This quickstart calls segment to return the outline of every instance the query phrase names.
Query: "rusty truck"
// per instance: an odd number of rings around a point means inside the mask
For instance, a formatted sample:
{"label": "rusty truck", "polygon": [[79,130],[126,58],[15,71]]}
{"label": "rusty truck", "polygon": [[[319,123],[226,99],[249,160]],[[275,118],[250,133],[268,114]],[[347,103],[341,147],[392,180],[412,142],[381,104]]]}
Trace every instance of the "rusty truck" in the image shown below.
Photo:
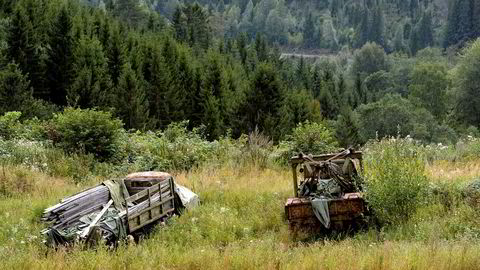
{"label": "rusty truck", "polygon": [[[310,155],[300,154],[291,158],[290,162],[293,178],[293,197],[287,199],[285,206],[285,213],[291,232],[299,230],[316,233],[320,232],[345,231],[360,228],[366,225],[367,206],[362,194],[362,178],[361,173],[363,169],[362,152],[350,148],[337,153],[317,155]],[[298,174],[302,175],[299,180]]]}

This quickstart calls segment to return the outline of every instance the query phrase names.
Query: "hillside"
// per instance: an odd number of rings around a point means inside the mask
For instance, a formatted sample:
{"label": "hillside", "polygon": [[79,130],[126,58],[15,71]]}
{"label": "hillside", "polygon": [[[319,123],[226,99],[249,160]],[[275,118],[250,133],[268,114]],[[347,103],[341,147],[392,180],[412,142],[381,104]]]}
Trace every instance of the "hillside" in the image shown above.
{"label": "hillside", "polygon": [[[320,48],[337,51],[344,47],[360,48],[366,41],[373,41],[383,46],[388,52],[397,51],[416,51],[428,46],[443,46],[446,38],[448,11],[448,0],[415,0],[409,1],[387,0],[352,1],[346,0],[299,1],[255,0],[222,0],[188,1],[171,0],[167,1],[139,1],[138,10],[153,10],[159,12],[168,21],[173,23],[176,9],[179,5],[198,3],[207,9],[211,29],[216,38],[233,37],[241,33],[246,33],[251,38],[255,37],[257,33],[263,33],[271,43],[277,44],[287,50],[291,50],[295,48],[314,49]],[[135,1],[107,1],[87,1],[91,4],[114,10],[116,6],[123,5],[128,2],[133,6]]]}

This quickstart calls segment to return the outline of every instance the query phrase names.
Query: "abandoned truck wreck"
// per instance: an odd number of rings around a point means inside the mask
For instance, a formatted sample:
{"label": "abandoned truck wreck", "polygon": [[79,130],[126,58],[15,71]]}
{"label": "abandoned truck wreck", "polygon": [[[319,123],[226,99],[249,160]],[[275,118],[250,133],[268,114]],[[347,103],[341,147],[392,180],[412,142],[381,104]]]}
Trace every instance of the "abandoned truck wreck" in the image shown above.
{"label": "abandoned truck wreck", "polygon": [[[319,155],[314,156],[301,154],[290,159],[290,164],[292,168],[293,178],[294,197],[288,199],[285,205],[285,212],[291,231],[301,230],[313,232],[344,231],[364,226],[368,210],[362,194],[362,179],[360,173],[363,169],[362,160],[362,153],[353,149],[347,149],[338,153]],[[298,185],[297,173],[299,172],[304,175]]]}
{"label": "abandoned truck wreck", "polygon": [[115,245],[119,240],[126,239],[127,235],[138,236],[144,233],[154,225],[165,221],[174,214],[181,214],[184,209],[190,209],[198,205],[199,201],[198,196],[187,188],[176,183],[170,174],[162,172],[140,172],[128,175],[125,179],[108,180],[97,186],[83,191],[70,197],[65,198],[59,203],[44,210],[42,220],[48,224],[48,228],[42,231],[46,238],[47,245],[53,247],[61,245],[71,245],[78,242],[93,243],[104,242],[109,245]]}

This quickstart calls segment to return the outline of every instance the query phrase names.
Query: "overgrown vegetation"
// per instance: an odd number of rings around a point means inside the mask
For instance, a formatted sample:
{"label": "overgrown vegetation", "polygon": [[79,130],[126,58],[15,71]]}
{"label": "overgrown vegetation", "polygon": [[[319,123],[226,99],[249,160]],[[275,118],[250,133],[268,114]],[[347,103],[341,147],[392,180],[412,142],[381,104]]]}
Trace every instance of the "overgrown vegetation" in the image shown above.
{"label": "overgrown vegetation", "polygon": [[[188,121],[188,130],[199,129],[209,141],[228,136],[236,139],[257,129],[277,143],[288,138],[299,123],[328,123],[341,146],[356,146],[376,137],[406,135],[426,143],[452,143],[467,134],[470,126],[478,128],[478,87],[477,78],[479,57],[475,15],[479,12],[472,0],[456,0],[449,6],[442,0],[413,2],[405,6],[402,1],[301,1],[216,1],[142,1],[142,5],[133,0],[101,1],[47,0],[42,1],[22,0],[1,4],[0,12],[3,16],[0,25],[0,112],[21,111],[23,119],[47,119],[69,107],[105,111],[122,120],[127,130],[156,131],[166,129],[170,123]],[[297,45],[311,51],[312,56],[296,58],[281,54],[305,34]],[[104,149],[102,155],[107,159],[114,155],[114,149]],[[325,48],[339,53],[335,56],[315,51]],[[443,30],[449,49],[440,49]],[[74,150],[91,151],[86,144]],[[463,14],[466,7],[471,7],[472,13]],[[457,22],[464,16],[466,24]],[[222,22],[229,22],[220,30]]]}
{"label": "overgrown vegetation", "polygon": [[427,195],[428,181],[425,174],[425,157],[421,147],[410,140],[397,139],[393,138],[383,140],[379,142],[370,143],[366,145],[366,150],[368,154],[365,160],[365,169],[366,193],[368,202],[372,209],[375,216],[383,223],[393,223],[406,222],[414,214],[420,206],[428,201]]}
{"label": "overgrown vegetation", "polygon": [[[371,269],[475,269],[479,264],[480,227],[478,205],[480,145],[479,130],[480,5],[474,0],[353,1],[349,0],[294,1],[286,0],[202,0],[134,1],[21,0],[0,2],[0,220],[0,269],[24,268],[77,269],[159,268],[198,269],[314,268]],[[146,170],[168,171],[200,195],[203,204],[195,210],[175,218],[136,245],[122,246],[113,252],[100,248],[96,250],[46,250],[38,233],[44,225],[38,220],[43,209],[61,198],[110,178]],[[289,157],[298,153],[318,154],[352,146],[365,152],[365,193],[379,225],[350,237],[294,239],[289,233],[283,215],[285,200],[292,195],[290,172],[285,166]],[[283,53],[296,49],[308,54],[304,57]]]}

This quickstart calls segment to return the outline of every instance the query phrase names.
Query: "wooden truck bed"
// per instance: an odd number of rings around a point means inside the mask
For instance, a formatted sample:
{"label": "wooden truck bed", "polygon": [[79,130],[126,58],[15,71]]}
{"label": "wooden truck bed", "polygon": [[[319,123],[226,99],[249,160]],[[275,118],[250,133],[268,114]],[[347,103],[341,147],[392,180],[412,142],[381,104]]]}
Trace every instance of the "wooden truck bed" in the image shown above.
{"label": "wooden truck bed", "polygon": [[[335,230],[342,230],[351,226],[352,226],[365,210],[365,203],[360,193],[347,193],[342,198],[329,200],[329,211],[331,223],[331,228]],[[313,211],[310,199],[308,198],[289,198],[285,205],[285,213],[291,229],[309,229],[321,230],[325,228],[318,220]]]}
{"label": "wooden truck bed", "polygon": [[127,198],[126,199],[126,205],[130,205],[135,204],[135,207],[130,207],[126,214],[127,216],[127,223],[128,233],[131,233],[147,225],[167,217],[173,213],[175,209],[174,200],[174,183],[172,177],[164,178],[145,178],[129,179],[131,183],[154,184],[149,187],[140,187],[135,194]]}

